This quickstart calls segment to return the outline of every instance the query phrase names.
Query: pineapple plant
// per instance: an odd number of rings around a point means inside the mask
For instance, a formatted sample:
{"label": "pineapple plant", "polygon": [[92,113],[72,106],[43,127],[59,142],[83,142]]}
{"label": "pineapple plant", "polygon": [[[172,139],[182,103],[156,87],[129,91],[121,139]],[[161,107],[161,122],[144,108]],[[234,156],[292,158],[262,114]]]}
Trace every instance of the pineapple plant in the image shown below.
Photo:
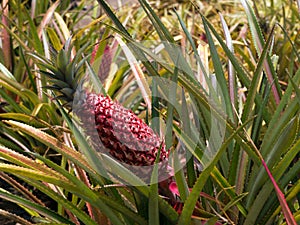
{"label": "pineapple plant", "polygon": [[85,47],[80,49],[72,61],[72,47],[71,40],[68,40],[63,48],[58,52],[53,52],[51,61],[37,55],[32,55],[39,61],[39,65],[45,68],[40,70],[40,73],[50,78],[49,83],[45,88],[52,90],[59,94],[55,98],[63,101],[63,106],[79,118],[82,127],[91,145],[96,151],[108,154],[138,175],[138,176],[146,181],[152,173],[148,170],[154,165],[157,157],[160,163],[160,170],[164,175],[169,173],[164,173],[170,168],[166,165],[169,152],[166,148],[165,144],[153,130],[130,110],[125,108],[120,104],[109,97],[102,93],[98,94],[85,87],[84,80],[81,69],[85,59],[79,61],[81,53]]}

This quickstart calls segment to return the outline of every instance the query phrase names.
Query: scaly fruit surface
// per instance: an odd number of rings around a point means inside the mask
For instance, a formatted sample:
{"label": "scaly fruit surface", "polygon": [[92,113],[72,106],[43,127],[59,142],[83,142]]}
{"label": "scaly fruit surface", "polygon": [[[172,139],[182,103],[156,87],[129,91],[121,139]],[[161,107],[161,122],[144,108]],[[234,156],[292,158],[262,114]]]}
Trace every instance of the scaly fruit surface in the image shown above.
{"label": "scaly fruit surface", "polygon": [[[166,150],[164,142],[161,141],[158,135],[154,133],[152,129],[131,111],[125,108],[120,104],[101,94],[96,94],[85,90],[82,83],[82,65],[84,65],[84,59],[81,59],[82,48],[79,50],[72,60],[71,58],[72,46],[69,39],[63,48],[58,52],[53,51],[51,60],[35,55],[33,56],[39,60],[41,66],[45,68],[40,70],[41,73],[49,77],[50,84],[46,88],[56,91],[58,93],[57,98],[65,102],[66,107],[76,113],[81,120],[83,128],[92,141],[93,145],[97,151],[103,151],[103,145],[107,150],[108,153],[116,159],[129,165],[140,166],[148,166],[153,165],[160,149],[160,154],[159,161],[164,161],[168,156],[168,151]],[[74,100],[76,93],[80,94],[76,96],[76,100]]]}
{"label": "scaly fruit surface", "polygon": [[75,113],[79,116],[81,120],[87,135],[91,137],[93,145],[100,150],[102,145],[107,149],[110,155],[111,155],[120,161],[129,165],[140,166],[149,166],[154,164],[158,153],[160,149],[159,161],[164,161],[168,156],[165,145],[149,126],[136,116],[132,111],[125,108],[117,102],[113,101],[108,97],[101,94],[86,93],[86,98],[83,105],[80,104],[75,110]]}

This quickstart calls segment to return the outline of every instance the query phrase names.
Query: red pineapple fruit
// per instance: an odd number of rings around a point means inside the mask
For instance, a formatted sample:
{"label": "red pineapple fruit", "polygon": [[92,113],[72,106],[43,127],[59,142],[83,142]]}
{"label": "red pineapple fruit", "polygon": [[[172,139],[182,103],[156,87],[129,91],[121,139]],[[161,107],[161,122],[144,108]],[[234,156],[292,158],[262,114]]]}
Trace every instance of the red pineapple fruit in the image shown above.
{"label": "red pineapple fruit", "polygon": [[101,94],[86,93],[86,98],[83,104],[77,105],[80,107],[74,107],[76,114],[80,117],[82,122],[85,126],[86,133],[91,137],[93,145],[97,149],[101,149],[101,145],[105,146],[111,156],[128,165],[139,166],[150,166],[154,164],[158,153],[160,149],[159,161],[165,161],[168,156],[168,152],[166,151],[164,142],[162,142],[157,134],[146,124],[131,111],[125,108],[117,102],[113,101],[108,97]]}
{"label": "red pineapple fruit", "polygon": [[82,50],[80,49],[72,61],[71,58],[71,50],[72,48],[70,39],[59,52],[53,52],[52,61],[36,55],[34,56],[46,70],[39,71],[50,78],[51,85],[45,87],[61,94],[57,98],[65,102],[64,106],[73,111],[79,116],[86,132],[92,141],[94,149],[102,152],[103,146],[106,147],[108,153],[116,159],[125,164],[135,166],[149,166],[153,165],[160,149],[159,162],[166,161],[168,154],[165,145],[149,126],[145,123],[132,112],[103,94],[97,94],[83,89],[81,68],[83,61],[79,61]]}
{"label": "red pineapple fruit", "polygon": [[[112,59],[114,50],[108,45],[106,45],[102,56],[101,58],[101,62],[99,66],[99,68],[98,75],[102,83],[104,83],[109,74],[111,65],[112,63]],[[97,44],[94,48],[92,53],[90,62],[92,63],[96,60],[95,59],[99,46],[99,44]]]}
{"label": "red pineapple fruit", "polygon": [[[71,58],[71,51],[72,47],[69,39],[64,48],[57,52],[53,52],[52,59],[49,60],[37,55],[33,55],[46,70],[40,70],[40,72],[50,78],[51,85],[45,87],[61,94],[55,98],[65,101],[64,106],[68,109],[73,111],[81,120],[84,129],[86,133],[90,138],[93,146],[97,151],[103,151],[104,146],[110,155],[121,162],[129,166],[138,166],[140,174],[148,179],[152,172],[148,169],[144,170],[140,167],[142,166],[147,168],[155,163],[159,151],[159,161],[163,162],[159,168],[163,170],[162,173],[164,178],[171,175],[167,169],[167,160],[169,153],[164,143],[154,131],[131,111],[125,108],[120,104],[103,95],[84,90],[82,82],[81,70],[81,66],[84,62],[83,60],[79,61],[82,52],[84,48],[80,49],[72,61]],[[171,182],[171,178],[159,182],[159,191],[169,199],[169,203],[180,213],[184,204],[177,200],[179,194],[177,186],[175,182]],[[222,224],[217,222],[216,225]],[[206,222],[202,221],[203,225]]]}

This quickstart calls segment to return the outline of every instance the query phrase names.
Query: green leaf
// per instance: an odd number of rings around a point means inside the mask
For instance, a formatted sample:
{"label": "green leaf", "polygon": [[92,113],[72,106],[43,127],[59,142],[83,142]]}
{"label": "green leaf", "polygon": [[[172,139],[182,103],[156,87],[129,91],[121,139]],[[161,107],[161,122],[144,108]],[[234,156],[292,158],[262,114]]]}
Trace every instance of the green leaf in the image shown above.
{"label": "green leaf", "polygon": [[0,163],[0,171],[6,172],[17,176],[26,177],[50,183],[61,186],[63,186],[66,188],[70,189],[74,187],[69,182],[64,179],[61,179],[61,177],[55,176],[51,175],[53,174],[48,174],[44,172],[37,171],[33,169],[26,168],[24,167],[18,166],[2,163]]}
{"label": "green leaf", "polygon": [[158,197],[159,199],[158,192],[158,169],[160,153],[160,148],[156,158],[151,177],[151,182],[149,190],[149,202],[148,207],[149,213],[149,220],[148,224],[159,225],[159,216]]}
{"label": "green leaf", "polygon": [[0,209],[0,214],[2,217],[0,218],[7,218],[7,220],[13,221],[17,223],[18,224],[28,225],[32,225],[33,224],[19,216],[17,216],[17,215],[10,212],[6,211],[2,209]]}
{"label": "green leaf", "polygon": [[203,22],[205,31],[209,46],[213,64],[215,71],[214,70],[218,83],[217,81],[217,86],[219,86],[221,90],[222,100],[223,100],[226,107],[225,111],[229,118],[232,119],[233,117],[233,113],[232,106],[228,90],[227,83],[228,83],[226,79],[225,78],[221,62],[216,48],[211,34],[209,30],[208,26],[205,20],[203,18]]}
{"label": "green leaf", "polygon": [[[240,65],[237,59],[227,46],[223,41],[223,39],[219,36],[217,32],[214,28],[212,24],[211,25],[203,15],[202,18],[203,22],[205,22],[220,44],[223,50],[225,51],[226,55],[230,60],[235,70],[238,77],[242,83],[247,88],[249,88],[251,82],[249,78],[251,76],[250,75],[246,73],[244,68]],[[266,122],[269,123],[270,119],[270,114],[267,109],[268,108],[264,108],[263,113],[263,117]],[[260,94],[257,93],[255,96],[255,101],[257,105],[262,105],[262,102],[263,100]]]}
{"label": "green leaf", "polygon": [[[265,45],[265,41],[264,40],[263,35],[259,26],[259,24],[255,15],[247,0],[241,0],[241,2],[246,12],[247,17],[248,19],[251,32],[253,39],[258,55],[261,55],[263,49]],[[272,63],[269,55],[267,55],[265,60],[264,63],[264,69],[267,76],[269,82],[272,87],[272,91],[277,105],[279,104],[281,96],[280,92],[280,88],[276,74]]]}
{"label": "green leaf", "polygon": [[40,182],[31,179],[27,179],[25,178],[24,180],[38,189],[43,193],[50,197],[50,198],[54,200],[59,204],[63,206],[63,207],[71,212],[80,220],[85,224],[90,225],[96,225],[95,221],[92,220],[84,211],[73,204],[67,199],[63,196],[62,196],[55,192],[45,185]]}
{"label": "green leaf", "polygon": [[[205,169],[202,171],[197,180],[190,194],[184,203],[184,206],[178,222],[178,225],[183,225],[188,224],[190,223],[192,214],[199,197],[199,194],[202,190],[206,182],[214,168],[220,159],[220,158],[233,138],[248,124],[246,123],[245,123],[239,127],[236,131],[232,133],[222,145],[211,161],[207,164]],[[206,160],[204,159],[198,158],[199,162],[200,161]]]}
{"label": "green leaf", "polygon": [[[249,224],[253,223],[253,219],[258,217],[259,214],[263,211],[269,211],[271,207],[275,204],[278,204],[278,201],[276,197],[275,197],[271,203],[267,205],[265,204],[270,198],[271,193],[274,192],[274,188],[271,183],[272,182],[268,180],[263,186],[260,190],[258,194],[256,196],[254,201],[252,202],[251,207],[247,216],[246,219],[245,223],[249,223]],[[288,175],[288,179],[284,182],[281,180],[279,183],[282,185],[287,185],[291,182],[291,177],[295,177],[293,176],[289,176],[286,172],[291,163],[299,153],[300,145],[300,140],[298,139],[296,143],[290,148],[273,170],[273,175],[275,179],[275,180],[279,180],[281,176],[283,178],[281,179],[286,179]],[[276,210],[270,218],[274,217],[280,213],[280,211]],[[287,195],[287,200],[290,199]]]}
{"label": "green leaf", "polygon": [[[281,133],[278,137],[278,139],[271,145],[273,145],[268,154],[265,158],[266,163],[268,167],[273,168],[273,166],[277,164],[280,159],[281,156],[287,152],[297,136],[299,131],[299,121],[296,117],[289,122],[281,132]],[[257,193],[261,188],[263,184],[268,178],[267,174],[263,166],[261,166],[258,172],[253,173],[253,174],[249,183],[251,185],[249,189],[249,195],[247,199],[247,206],[251,205],[252,202]]]}
{"label": "green leaf", "polygon": [[5,190],[1,188],[0,189],[0,194],[1,198],[5,199],[12,202],[16,203],[33,210],[46,217],[52,220],[52,221],[61,223],[66,224],[70,224],[75,225],[74,223],[66,219],[52,211],[38,204],[30,202],[31,201],[22,198],[14,194],[11,194],[9,193]]}

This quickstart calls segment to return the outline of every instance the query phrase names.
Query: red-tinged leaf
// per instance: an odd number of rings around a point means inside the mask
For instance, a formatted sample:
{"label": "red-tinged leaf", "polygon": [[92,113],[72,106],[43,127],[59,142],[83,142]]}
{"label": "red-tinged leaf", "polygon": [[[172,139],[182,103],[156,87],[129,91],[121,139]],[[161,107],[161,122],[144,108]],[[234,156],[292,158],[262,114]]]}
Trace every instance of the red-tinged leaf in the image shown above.
{"label": "red-tinged leaf", "polygon": [[262,160],[262,163],[274,187],[279,201],[282,208],[283,213],[286,220],[287,225],[297,225],[297,224],[294,217],[293,216],[287,203],[284,195],[277,184],[271,172],[266,164],[264,160]]}
{"label": "red-tinged leaf", "polygon": [[43,30],[45,27],[50,21],[56,9],[60,3],[60,1],[56,1],[48,10],[45,14],[42,20],[38,29],[38,36],[41,37],[42,35]]}

